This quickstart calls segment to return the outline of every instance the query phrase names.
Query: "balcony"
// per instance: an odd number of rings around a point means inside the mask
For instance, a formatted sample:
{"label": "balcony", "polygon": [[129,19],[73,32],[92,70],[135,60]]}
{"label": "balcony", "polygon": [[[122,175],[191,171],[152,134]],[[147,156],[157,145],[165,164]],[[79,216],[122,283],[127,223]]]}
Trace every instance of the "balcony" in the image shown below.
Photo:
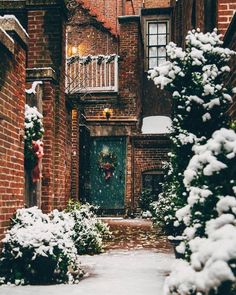
{"label": "balcony", "polygon": [[118,93],[118,55],[112,54],[113,55],[83,56],[73,56],[67,59],[66,80],[66,92],[69,94],[82,93],[80,94],[93,93]]}

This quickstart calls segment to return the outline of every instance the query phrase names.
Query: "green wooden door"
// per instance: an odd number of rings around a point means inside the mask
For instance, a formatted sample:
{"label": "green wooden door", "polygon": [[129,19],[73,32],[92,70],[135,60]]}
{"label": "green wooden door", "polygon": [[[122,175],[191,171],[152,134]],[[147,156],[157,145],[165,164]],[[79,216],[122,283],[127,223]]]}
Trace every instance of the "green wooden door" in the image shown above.
{"label": "green wooden door", "polygon": [[125,166],[126,144],[125,138],[121,137],[101,137],[97,138],[94,138],[91,143],[90,166],[90,187],[91,185],[90,193],[89,202],[100,207],[101,209],[106,210],[120,210],[124,209],[125,181]]}

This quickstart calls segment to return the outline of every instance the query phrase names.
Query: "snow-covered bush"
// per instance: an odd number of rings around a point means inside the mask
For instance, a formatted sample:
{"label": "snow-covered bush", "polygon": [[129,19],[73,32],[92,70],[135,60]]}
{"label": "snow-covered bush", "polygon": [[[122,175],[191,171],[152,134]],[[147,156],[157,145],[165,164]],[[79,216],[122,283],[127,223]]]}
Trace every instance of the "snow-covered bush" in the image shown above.
{"label": "snow-covered bush", "polygon": [[214,132],[211,138],[203,145],[197,145],[193,147],[195,154],[191,160],[184,174],[185,175],[184,182],[189,192],[186,206],[177,211],[176,216],[187,225],[182,236],[186,239],[176,248],[190,258],[189,263],[182,261],[167,280],[167,286],[166,294],[202,294],[233,295],[236,291],[236,185],[236,133],[231,129],[223,128]]}
{"label": "snow-covered bush", "polygon": [[73,277],[68,268],[73,272],[74,278],[76,281],[82,274],[77,263],[77,252],[72,238],[74,235],[74,220],[69,214],[55,210],[48,214],[44,214],[41,210],[36,207],[26,209],[18,209],[15,216],[12,220],[12,226],[7,232],[3,242],[3,249],[0,258],[0,275],[2,283],[29,284],[44,283],[73,281]]}
{"label": "snow-covered bush", "polygon": [[219,216],[206,222],[205,230],[208,238],[194,237],[189,243],[191,254],[189,263],[186,261],[180,260],[176,265],[171,275],[166,282],[166,289],[165,294],[175,294],[184,295],[191,294],[232,295],[236,293],[236,194],[233,196],[226,196],[221,198],[216,205],[218,215]]}
{"label": "snow-covered bush", "polygon": [[[153,218],[153,222],[157,225],[163,230],[165,234],[169,235],[178,236],[181,229],[182,228],[180,224],[177,220],[175,216],[175,212],[181,207],[185,204],[182,198],[178,196],[179,193],[178,188],[179,182],[173,173],[171,166],[171,163],[166,163],[163,165],[164,169],[165,180],[162,186],[162,191],[159,195],[157,201],[151,203],[151,210]],[[177,221],[179,225],[175,227]]]}
{"label": "snow-covered bush", "polygon": [[171,139],[172,143],[172,151],[170,155],[170,168],[165,180],[165,184],[163,188],[163,196],[156,205],[156,216],[160,223],[168,225],[167,231],[172,228],[172,233],[176,235],[180,234],[184,225],[176,219],[175,212],[186,204],[187,200],[187,192],[183,182],[184,173],[189,161],[193,155],[192,147],[196,144],[205,143],[211,136],[214,131],[221,128],[229,126],[229,121],[225,112],[232,100],[231,96],[234,91],[224,86],[224,75],[231,70],[227,64],[234,52],[226,48],[222,48],[222,42],[216,30],[211,33],[204,34],[199,31],[191,30],[186,37],[186,47],[185,51],[172,42],[167,45],[167,53],[169,60],[149,72],[149,76],[154,82],[158,88],[169,90],[172,94],[173,98],[173,114]]}
{"label": "snow-covered bush", "polygon": [[38,158],[36,153],[34,149],[33,143],[37,143],[37,145],[41,145],[41,140],[44,133],[44,130],[42,121],[43,117],[41,113],[38,111],[36,107],[30,107],[30,106],[26,104],[25,107],[25,143],[24,147],[25,165],[28,169],[32,169],[36,165]]}
{"label": "snow-covered bush", "polygon": [[236,134],[233,130],[223,128],[214,132],[211,139],[209,139],[205,145],[197,145],[193,147],[195,154],[190,161],[188,166],[184,174],[184,183],[189,192],[188,203],[184,208],[177,212],[177,216],[184,221],[187,226],[192,228],[197,236],[202,236],[206,235],[205,230],[205,222],[218,216],[216,203],[223,197],[234,194],[234,189],[236,186]]}
{"label": "snow-covered bush", "polygon": [[139,207],[140,207],[142,211],[149,211],[150,209],[151,204],[157,199],[157,195],[150,189],[144,189],[143,191],[142,189],[141,196],[139,202]]}
{"label": "snow-covered bush", "polygon": [[66,211],[73,217],[75,223],[74,228],[74,233],[73,238],[78,254],[93,254],[102,252],[103,243],[103,239],[110,236],[110,232],[108,226],[100,220],[97,217],[95,213],[96,208],[89,204],[85,204],[81,205],[80,203],[70,200],[67,207]]}

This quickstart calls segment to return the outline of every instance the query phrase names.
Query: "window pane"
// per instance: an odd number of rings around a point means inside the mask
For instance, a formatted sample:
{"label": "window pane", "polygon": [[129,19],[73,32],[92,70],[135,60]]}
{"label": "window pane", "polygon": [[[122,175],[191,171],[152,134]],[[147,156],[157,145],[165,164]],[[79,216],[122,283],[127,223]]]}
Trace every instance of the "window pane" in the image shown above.
{"label": "window pane", "polygon": [[154,175],[153,178],[153,190],[158,196],[159,192],[160,194],[162,190],[161,182],[162,183],[164,179],[163,180],[163,175],[161,174],[157,175]]}
{"label": "window pane", "polygon": [[149,23],[149,34],[157,34],[157,23]]}
{"label": "window pane", "polygon": [[146,189],[151,189],[152,191],[152,175],[144,175],[143,187]]}
{"label": "window pane", "polygon": [[158,57],[165,57],[166,55],[166,48],[164,47],[159,47],[158,50]]}
{"label": "window pane", "polygon": [[166,34],[167,32],[167,24],[165,23],[159,23],[158,26],[158,34]]}
{"label": "window pane", "polygon": [[164,57],[165,58],[158,58],[158,65],[160,65],[168,60]]}
{"label": "window pane", "polygon": [[158,45],[166,45],[166,35],[158,35]]}
{"label": "window pane", "polygon": [[150,47],[149,50],[149,57],[157,57],[157,47]]}
{"label": "window pane", "polygon": [[149,35],[149,45],[157,45],[157,35]]}
{"label": "window pane", "polygon": [[156,67],[157,65],[157,58],[149,58],[149,67],[150,69]]}

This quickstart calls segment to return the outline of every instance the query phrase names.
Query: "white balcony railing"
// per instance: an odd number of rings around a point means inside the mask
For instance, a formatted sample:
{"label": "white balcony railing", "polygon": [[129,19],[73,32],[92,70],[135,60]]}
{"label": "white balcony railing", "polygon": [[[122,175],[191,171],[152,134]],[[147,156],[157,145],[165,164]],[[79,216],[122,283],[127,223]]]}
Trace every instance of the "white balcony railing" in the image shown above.
{"label": "white balcony railing", "polygon": [[67,59],[66,88],[66,92],[71,94],[76,93],[89,93],[118,92],[118,55],[112,54],[114,55],[109,55],[87,56],[83,57],[77,56],[73,56]]}

